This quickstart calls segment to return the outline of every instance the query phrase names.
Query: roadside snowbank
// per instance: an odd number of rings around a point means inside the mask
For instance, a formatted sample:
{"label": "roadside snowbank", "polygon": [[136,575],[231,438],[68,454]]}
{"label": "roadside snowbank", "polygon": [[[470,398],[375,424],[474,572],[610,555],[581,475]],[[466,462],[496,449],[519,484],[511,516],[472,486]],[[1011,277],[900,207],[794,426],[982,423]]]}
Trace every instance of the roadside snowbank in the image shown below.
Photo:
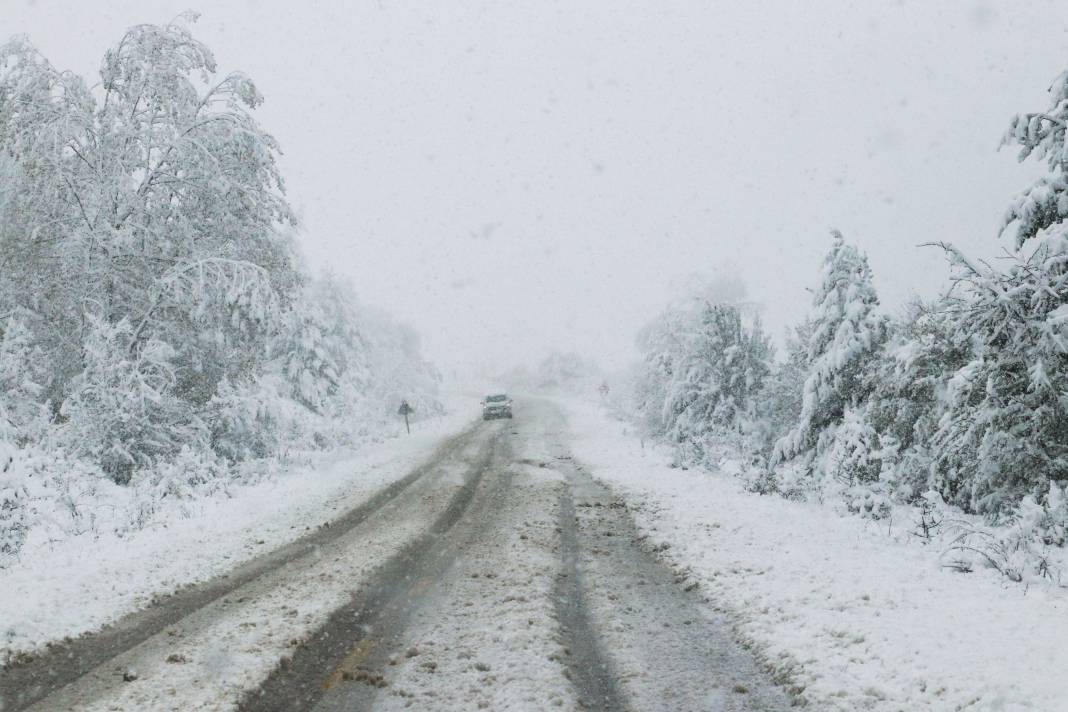
{"label": "roadside snowbank", "polygon": [[993,571],[957,574],[940,567],[937,549],[888,539],[885,528],[867,520],[839,516],[829,508],[745,492],[737,479],[719,474],[671,468],[669,453],[642,444],[631,428],[591,404],[565,400],[574,439],[574,454],[635,505],[637,523],[657,544],[669,546],[666,555],[702,585],[713,604],[730,610],[736,618],[738,635],[754,644],[774,671],[786,674],[807,702],[826,710],[966,710],[970,712],[1068,711],[1063,672],[1068,666],[1068,598],[1054,589],[1013,585]]}
{"label": "roadside snowbank", "polygon": [[466,397],[451,405],[450,415],[419,422],[410,436],[403,436],[403,428],[357,451],[345,450],[321,453],[310,463],[248,485],[235,485],[206,498],[187,501],[158,515],[148,527],[122,536],[82,534],[59,541],[28,542],[19,562],[0,571],[0,663],[19,653],[30,653],[55,640],[90,632],[150,603],[152,599],[186,585],[208,580],[255,556],[292,541],[306,531],[369,499],[377,490],[402,477],[447,436],[460,430],[478,410]]}

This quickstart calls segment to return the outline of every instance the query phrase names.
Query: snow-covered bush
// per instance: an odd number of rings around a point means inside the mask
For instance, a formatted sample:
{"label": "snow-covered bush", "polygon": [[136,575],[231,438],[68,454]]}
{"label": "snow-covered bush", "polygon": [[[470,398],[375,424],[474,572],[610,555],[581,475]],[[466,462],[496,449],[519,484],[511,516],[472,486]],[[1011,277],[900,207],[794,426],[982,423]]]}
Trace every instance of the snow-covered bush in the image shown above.
{"label": "snow-covered bush", "polygon": [[203,423],[174,392],[175,375],[171,361],[174,351],[165,343],[154,340],[146,342],[131,353],[130,340],[133,330],[126,320],[112,326],[94,318],[85,342],[85,370],[75,383],[73,392],[63,405],[61,414],[65,420],[61,427],[60,442],[76,455],[96,460],[118,484],[129,482],[136,468],[148,466],[160,459],[172,456],[184,447],[206,447],[208,434]]}
{"label": "snow-covered bush", "polygon": [[114,484],[99,468],[52,447],[46,448],[33,444],[17,447],[9,441],[0,441],[0,537],[0,569],[16,561],[28,541],[33,539],[38,545],[86,533],[95,534],[100,531],[102,521],[115,521],[115,511],[123,506],[123,498],[117,495],[124,489]]}
{"label": "snow-covered bush", "polygon": [[40,402],[43,389],[41,382],[47,379],[46,365],[42,351],[35,345],[32,332],[27,323],[27,315],[16,313],[9,316],[5,323],[0,323],[0,430],[5,438],[18,443],[23,443],[40,436],[47,417],[45,406]]}
{"label": "snow-covered bush", "polygon": [[23,464],[20,460],[18,450],[10,439],[9,428],[5,428],[0,425],[0,568],[18,556],[26,537],[30,525],[29,516],[29,493],[26,485]]}
{"label": "snow-covered bush", "polygon": [[878,446],[878,437],[862,408],[849,408],[844,413],[840,424],[830,426],[821,432],[816,451],[821,455],[809,466],[821,476],[808,478],[807,489],[821,500],[842,503],[847,511],[872,519],[883,519],[890,513],[891,505],[886,486],[880,479],[883,452]]}
{"label": "snow-covered bush", "polygon": [[821,467],[826,475],[836,480],[845,487],[873,483],[879,481],[880,465],[880,456],[877,433],[867,420],[866,415],[862,410],[851,408],[845,411],[841,424],[832,429],[823,432],[829,444],[823,449],[825,453]]}
{"label": "snow-covered bush", "polygon": [[1066,491],[1067,484],[1050,483],[1049,491],[1039,498],[1029,495],[1024,497],[1012,513],[1007,515],[999,527],[979,524],[965,518],[959,518],[950,523],[951,539],[945,555],[954,567],[961,570],[990,567],[1013,581],[1051,581],[1060,586],[1068,583],[1065,578],[1068,573],[1068,556],[1064,546],[1068,541],[1068,497]]}
{"label": "snow-covered bush", "polygon": [[225,464],[211,452],[199,448],[183,447],[174,457],[157,463],[152,467],[138,470],[130,485],[130,502],[123,520],[133,530],[142,529],[154,521],[162,510],[176,508],[179,516],[189,516],[193,510],[195,500],[219,490],[227,480],[229,471]]}
{"label": "snow-covered bush", "polygon": [[940,494],[930,489],[918,499],[914,512],[912,535],[919,538],[925,544],[931,542],[938,534],[947,517],[945,504]]}
{"label": "snow-covered bush", "polygon": [[236,385],[225,379],[219,385],[215,395],[205,408],[205,417],[210,429],[211,446],[214,452],[233,462],[270,456],[278,452],[282,437],[280,419],[279,405],[285,402],[271,386],[271,382],[259,381]]}
{"label": "snow-covered bush", "polygon": [[1035,575],[1061,582],[1066,574],[1064,567],[1068,560],[1064,550],[1068,540],[1068,483],[1050,482],[1048,492],[1041,498],[1030,495],[1024,497],[1018,506],[1005,539],[1014,551],[1020,552],[1028,568],[1020,568]]}

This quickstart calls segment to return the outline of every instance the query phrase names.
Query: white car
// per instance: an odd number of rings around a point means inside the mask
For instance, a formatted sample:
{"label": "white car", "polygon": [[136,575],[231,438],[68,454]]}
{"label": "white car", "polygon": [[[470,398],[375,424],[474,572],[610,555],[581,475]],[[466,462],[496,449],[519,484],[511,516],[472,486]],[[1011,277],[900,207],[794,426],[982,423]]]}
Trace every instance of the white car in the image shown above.
{"label": "white car", "polygon": [[499,418],[506,418],[510,419],[513,417],[512,410],[512,400],[505,394],[495,394],[486,396],[482,403],[483,420]]}

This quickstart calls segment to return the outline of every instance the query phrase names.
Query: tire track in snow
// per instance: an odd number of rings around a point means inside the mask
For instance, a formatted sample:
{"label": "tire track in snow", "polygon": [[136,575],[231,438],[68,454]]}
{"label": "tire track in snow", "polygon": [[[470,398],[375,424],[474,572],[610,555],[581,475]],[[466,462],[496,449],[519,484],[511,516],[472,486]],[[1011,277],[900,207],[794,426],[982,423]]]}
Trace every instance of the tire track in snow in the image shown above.
{"label": "tire track in snow", "polygon": [[[496,494],[507,489],[510,479],[506,472],[492,478],[492,483],[483,487],[486,473],[494,467],[497,451],[503,448],[499,429],[475,465],[468,473],[463,486],[426,532],[382,565],[348,604],[336,610],[308,641],[298,648],[292,657],[283,661],[260,687],[246,694],[238,708],[244,712],[285,712],[314,709],[342,709],[355,712],[370,707],[375,697],[375,679],[367,679],[366,669],[381,663],[393,640],[403,632],[408,617],[419,600],[452,563],[466,538],[452,531],[475,504],[476,515],[467,519],[476,527],[487,518],[481,510],[493,502]],[[340,690],[339,682],[352,680],[369,683]]]}
{"label": "tire track in snow", "polygon": [[477,421],[462,432],[441,444],[427,460],[402,478],[384,487],[363,503],[349,510],[330,523],[268,553],[256,557],[240,565],[229,573],[160,598],[146,608],[128,615],[99,631],[55,644],[27,661],[14,663],[0,669],[0,710],[15,712],[28,708],[199,610],[204,608],[286,564],[295,563],[312,556],[321,548],[341,538],[384,506],[395,500],[417,481],[436,469],[469,444],[479,430]]}
{"label": "tire track in snow", "polygon": [[560,496],[560,547],[562,570],[555,587],[554,600],[557,617],[568,650],[567,663],[570,676],[584,708],[606,712],[620,712],[626,708],[616,684],[616,676],[603,652],[600,639],[591,623],[579,563],[580,554],[574,502],[571,487],[563,487]]}
{"label": "tire track in snow", "polygon": [[[587,628],[595,632],[601,660],[592,659],[588,664],[595,675],[607,675],[614,681],[616,700],[593,698],[589,703],[602,710],[667,710],[681,712],[783,712],[793,705],[788,695],[763,672],[753,654],[736,639],[728,617],[713,612],[706,601],[684,574],[673,572],[641,544],[642,540],[623,501],[567,455],[562,458],[569,488],[576,501],[570,521],[577,544],[579,576],[576,595],[584,602]],[[580,629],[576,642],[589,635]],[[593,694],[604,694],[595,686]],[[598,676],[593,684],[603,684]]]}

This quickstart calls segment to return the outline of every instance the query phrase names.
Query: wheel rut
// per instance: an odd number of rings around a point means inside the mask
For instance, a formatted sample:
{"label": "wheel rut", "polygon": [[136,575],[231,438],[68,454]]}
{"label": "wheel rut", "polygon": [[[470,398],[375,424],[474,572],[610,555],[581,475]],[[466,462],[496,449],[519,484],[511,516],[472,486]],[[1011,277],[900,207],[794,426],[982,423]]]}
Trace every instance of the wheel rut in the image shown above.
{"label": "wheel rut", "polygon": [[450,459],[470,443],[479,426],[477,422],[457,435],[442,443],[429,458],[402,478],[384,487],[361,504],[347,511],[330,523],[272,551],[249,560],[228,573],[162,597],[146,608],[128,615],[96,632],[58,643],[26,661],[14,663],[0,669],[0,708],[7,712],[17,712],[32,706],[196,612],[203,609],[280,568],[314,556],[321,548],[336,541],[367,520],[373,514],[395,500],[415,483]]}
{"label": "wheel rut", "polygon": [[572,613],[576,620],[569,632],[572,649],[572,671],[586,707],[601,710],[659,710],[678,712],[784,712],[792,706],[788,694],[768,677],[752,652],[736,639],[730,615],[715,611],[685,573],[672,571],[644,542],[623,500],[587,473],[584,467],[565,454],[560,459],[574,503],[563,527],[564,557],[572,557],[579,576],[565,583]]}
{"label": "wheel rut", "polygon": [[[16,679],[18,699],[1,701],[6,712],[36,704],[36,709],[150,709],[235,708],[244,712],[427,709],[560,709],[564,712],[646,710],[681,712],[782,712],[790,706],[789,697],[766,676],[754,654],[736,639],[729,614],[717,612],[696,586],[647,549],[625,503],[570,456],[566,420],[550,402],[531,401],[521,425],[476,424],[446,443],[423,465],[322,529],[194,590],[173,596],[160,611],[150,610],[35,661],[55,667],[36,691],[32,677],[14,678],[11,669],[0,672],[0,690]],[[189,688],[168,691],[174,657],[187,664]],[[141,681],[126,685],[122,665],[140,664]],[[212,651],[221,651],[230,668],[219,669]],[[90,660],[77,660],[78,646],[88,646]]]}
{"label": "wheel rut", "polygon": [[582,570],[580,564],[580,546],[577,528],[575,505],[571,487],[561,487],[559,502],[560,524],[560,551],[562,568],[554,588],[554,607],[568,653],[567,666],[570,678],[578,694],[581,705],[586,709],[608,712],[615,712],[628,709],[616,683],[617,677],[603,649],[600,637],[592,624],[588,608]]}
{"label": "wheel rut", "polygon": [[[243,712],[275,712],[303,710],[366,710],[373,704],[381,677],[372,671],[383,668],[414,609],[461,552],[464,543],[489,520],[487,509],[510,484],[509,471],[495,468],[508,446],[498,431],[468,474],[462,487],[425,533],[384,563],[354,595],[349,603],[336,610],[308,641],[301,645],[291,657],[283,661],[259,688],[246,694],[237,708]],[[359,685],[341,684],[351,682],[364,683]]]}

